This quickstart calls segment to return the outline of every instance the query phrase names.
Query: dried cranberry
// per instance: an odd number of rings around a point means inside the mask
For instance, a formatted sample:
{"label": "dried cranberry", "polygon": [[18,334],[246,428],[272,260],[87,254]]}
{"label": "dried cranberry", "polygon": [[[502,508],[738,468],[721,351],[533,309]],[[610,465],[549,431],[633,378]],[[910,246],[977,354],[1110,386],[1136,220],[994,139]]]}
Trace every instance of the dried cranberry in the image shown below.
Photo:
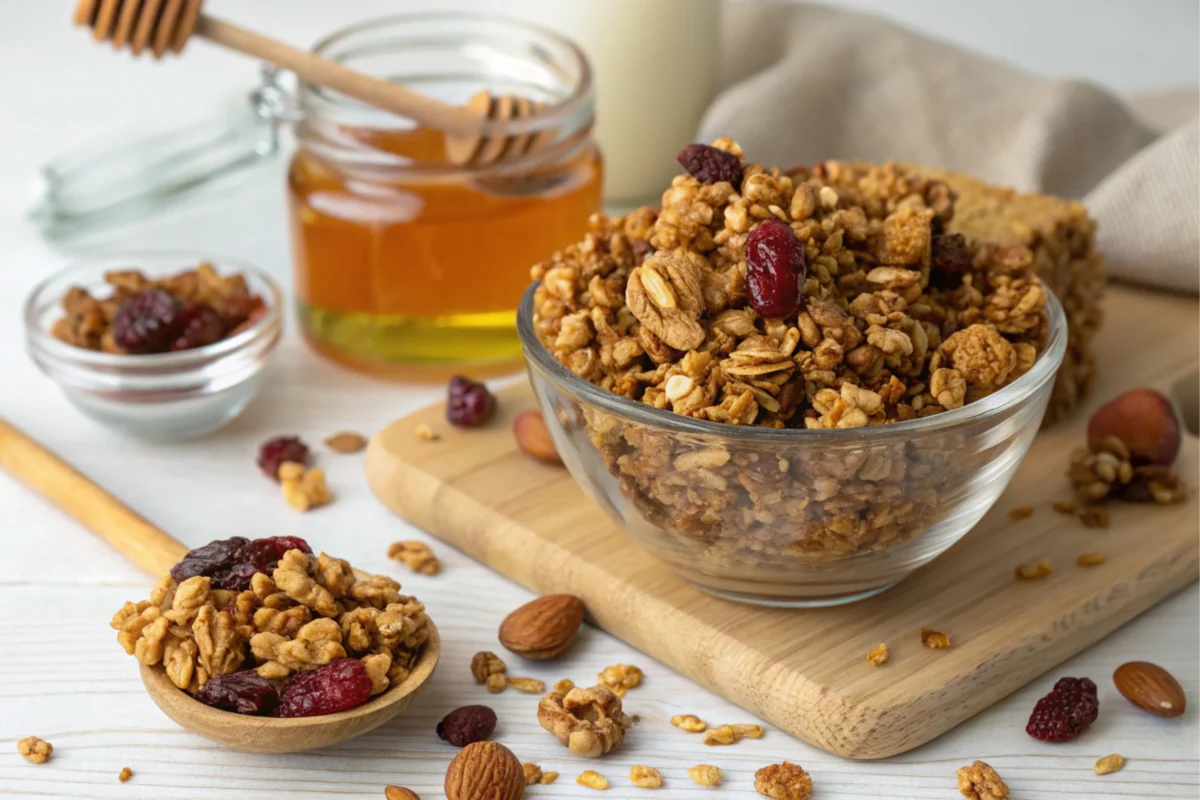
{"label": "dried cranberry", "polygon": [[755,311],[764,317],[781,318],[793,316],[799,311],[801,290],[806,273],[806,260],[804,247],[788,224],[776,219],[768,219],[759,224],[748,236],[746,246],[748,268],[746,283],[751,304]]}
{"label": "dried cranberry", "polygon": [[371,697],[372,681],[361,661],[353,658],[339,658],[316,670],[296,673],[281,692],[276,715],[280,717],[301,717],[325,715],[348,710],[364,703]]}
{"label": "dried cranberry", "polygon": [[303,538],[291,536],[260,538],[249,543],[245,550],[245,559],[259,571],[272,572],[284,554],[290,550],[300,550],[305,553],[312,554],[312,549]]}
{"label": "dried cranberry", "polygon": [[1075,738],[1096,720],[1098,715],[1097,686],[1090,679],[1065,677],[1057,682],[1051,692],[1038,701],[1026,726],[1027,733],[1039,741],[1064,742]]}
{"label": "dried cranberry", "polygon": [[443,740],[454,746],[459,747],[488,739],[496,727],[497,719],[495,712],[489,707],[481,705],[469,705],[451,711],[436,727],[436,733]]}
{"label": "dried cranberry", "polygon": [[199,701],[216,708],[241,714],[256,715],[265,715],[274,710],[279,701],[279,693],[272,683],[259,675],[254,669],[214,677],[208,680],[195,696]]}
{"label": "dried cranberry", "polygon": [[226,330],[225,323],[216,310],[204,304],[194,303],[182,307],[176,318],[176,335],[169,349],[176,351],[192,349],[209,345],[221,340]]}
{"label": "dried cranberry", "polygon": [[216,574],[226,572],[244,561],[244,548],[249,544],[249,540],[243,537],[232,537],[225,540],[217,540],[191,551],[177,564],[170,571],[171,577],[180,582],[195,576],[206,576],[211,577]]}
{"label": "dried cranberry", "polygon": [[967,272],[971,266],[972,260],[965,238],[962,234],[945,234],[933,237],[932,244],[931,260],[933,269],[939,271],[951,274],[959,274]]}
{"label": "dried cranberry", "polygon": [[162,289],[148,288],[131,295],[121,302],[113,316],[113,334],[115,343],[129,353],[138,354],[159,353],[168,351],[177,331],[177,318],[181,305],[171,294]]}
{"label": "dried cranberry", "polygon": [[495,398],[483,383],[475,382],[463,376],[454,376],[449,383],[446,416],[449,422],[459,427],[478,427],[487,422],[495,411]]}
{"label": "dried cranberry", "polygon": [[257,463],[264,474],[278,481],[278,474],[280,466],[286,462],[295,462],[307,465],[309,460],[309,448],[296,436],[280,436],[266,441],[261,445]]}
{"label": "dried cranberry", "polygon": [[690,144],[677,154],[677,161],[694,177],[702,183],[709,184],[724,181],[730,182],[735,190],[739,189],[742,179],[742,165],[740,159],[732,153],[705,144]]}

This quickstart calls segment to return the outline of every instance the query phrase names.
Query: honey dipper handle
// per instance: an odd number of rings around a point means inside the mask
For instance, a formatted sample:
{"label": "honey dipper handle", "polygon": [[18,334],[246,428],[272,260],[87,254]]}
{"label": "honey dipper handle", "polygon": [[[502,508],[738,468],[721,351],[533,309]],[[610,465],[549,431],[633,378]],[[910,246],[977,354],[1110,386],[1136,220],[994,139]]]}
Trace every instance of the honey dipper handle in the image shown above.
{"label": "honey dipper handle", "polygon": [[259,58],[294,72],[305,81],[330,88],[374,106],[383,108],[415,120],[425,126],[462,136],[478,135],[481,124],[480,116],[464,108],[438,101],[400,85],[374,78],[340,64],[232,24],[203,14],[197,20],[195,34],[233,50]]}
{"label": "honey dipper handle", "polygon": [[34,440],[0,418],[0,466],[15,478],[69,514],[144,570],[155,576],[163,575],[186,554],[189,548],[159,529]]}

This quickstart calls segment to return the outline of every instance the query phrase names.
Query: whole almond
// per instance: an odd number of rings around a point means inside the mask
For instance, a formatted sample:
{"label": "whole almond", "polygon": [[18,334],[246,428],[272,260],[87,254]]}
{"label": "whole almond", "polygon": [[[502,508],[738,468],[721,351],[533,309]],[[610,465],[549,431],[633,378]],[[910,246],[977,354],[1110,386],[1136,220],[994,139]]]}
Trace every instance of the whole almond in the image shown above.
{"label": "whole almond", "polygon": [[561,465],[562,461],[556,449],[544,419],[538,411],[526,410],[517,414],[513,421],[513,433],[519,448],[527,455],[544,463]]}
{"label": "whole almond", "polygon": [[1148,662],[1129,662],[1118,667],[1114,673],[1113,680],[1116,687],[1123,696],[1139,708],[1157,716],[1171,718],[1181,716],[1186,711],[1186,696],[1183,689],[1176,679],[1163,668]]}
{"label": "whole almond", "polygon": [[450,764],[445,777],[444,788],[447,800],[519,800],[524,796],[526,783],[522,764],[509,749],[496,742],[485,741],[466,745]]}
{"label": "whole almond", "polygon": [[393,785],[390,785],[385,788],[385,800],[421,800],[421,798],[413,791],[405,787],[401,787]]}
{"label": "whole almond", "polygon": [[552,659],[562,654],[571,643],[583,620],[584,606],[580,598],[567,594],[555,594],[541,597],[516,609],[502,623],[499,630],[499,639],[502,645],[510,651],[526,658],[536,660]]}

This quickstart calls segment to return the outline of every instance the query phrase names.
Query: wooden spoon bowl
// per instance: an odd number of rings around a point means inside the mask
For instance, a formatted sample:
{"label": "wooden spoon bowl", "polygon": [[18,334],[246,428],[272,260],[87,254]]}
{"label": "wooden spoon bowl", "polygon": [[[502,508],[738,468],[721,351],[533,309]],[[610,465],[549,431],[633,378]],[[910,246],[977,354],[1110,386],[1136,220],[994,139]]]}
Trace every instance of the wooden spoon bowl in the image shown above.
{"label": "wooden spoon bowl", "polygon": [[359,707],[330,715],[294,718],[278,718],[241,715],[211,707],[196,700],[173,684],[161,667],[140,665],[141,676],[147,692],[159,709],[180,726],[207,739],[239,751],[262,753],[289,753],[323,748],[343,742],[366,733],[387,722],[405,709],[432,675],[440,657],[440,640],[437,628],[429,621],[429,638],[408,678]]}

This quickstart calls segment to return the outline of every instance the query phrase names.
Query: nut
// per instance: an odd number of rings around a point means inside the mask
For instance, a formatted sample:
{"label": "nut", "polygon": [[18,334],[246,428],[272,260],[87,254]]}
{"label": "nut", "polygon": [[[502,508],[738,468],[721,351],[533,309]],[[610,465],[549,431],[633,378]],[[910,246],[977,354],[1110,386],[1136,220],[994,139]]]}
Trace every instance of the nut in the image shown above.
{"label": "nut", "polygon": [[441,563],[426,543],[416,540],[395,542],[388,546],[387,554],[390,559],[404,563],[411,571],[431,576],[439,573],[441,569]]}
{"label": "nut", "polygon": [[1019,580],[1038,580],[1049,576],[1052,572],[1051,564],[1045,560],[1037,560],[1039,561],[1030,562],[1019,565],[1014,570],[1015,577]]}
{"label": "nut", "polygon": [[675,715],[670,720],[671,724],[685,731],[692,733],[700,733],[705,731],[707,727],[706,723],[695,715]]}
{"label": "nut", "polygon": [[48,742],[36,737],[31,736],[20,740],[17,744],[18,751],[26,760],[36,764],[40,764],[46,762],[51,756],[53,752],[53,746]]}
{"label": "nut", "polygon": [[807,800],[812,794],[812,779],[802,767],[785,761],[781,764],[773,764],[758,770],[755,774],[755,788],[758,793],[774,800]]}
{"label": "nut", "polygon": [[975,760],[972,765],[959,768],[957,775],[957,782],[960,793],[969,800],[1006,800],[1009,795],[1008,788],[994,769],[984,761]]}
{"label": "nut", "polygon": [[[470,669],[475,681],[480,684],[487,683],[490,677],[494,675],[505,675],[507,670],[506,664],[496,655],[487,651],[480,651],[473,656]],[[500,686],[503,688],[503,681]]]}
{"label": "nut", "polygon": [[568,594],[545,595],[524,605],[509,614],[500,626],[499,640],[505,648],[518,655],[535,660],[544,660],[556,658],[568,648],[583,621],[584,605],[579,598]]}
{"label": "nut", "polygon": [[366,447],[367,441],[362,435],[354,432],[338,432],[326,438],[324,442],[329,449],[337,453],[344,454],[350,454],[360,452]]}
{"label": "nut", "polygon": [[524,693],[532,693],[539,694],[545,691],[545,684],[542,680],[524,677],[508,677],[505,685]]}
{"label": "nut", "polygon": [[444,789],[447,800],[520,800],[525,794],[525,777],[522,764],[508,748],[496,742],[487,741],[470,744],[461,750],[448,767],[444,784]]}
{"label": "nut", "polygon": [[628,689],[635,688],[643,682],[644,674],[641,669],[635,666],[623,664],[617,664],[605,668],[602,672],[598,673],[598,683],[609,688],[619,697],[624,697]]}
{"label": "nut", "polygon": [[390,785],[385,788],[385,800],[420,800],[420,796],[408,788]]}
{"label": "nut", "polygon": [[587,689],[576,688],[566,694],[550,693],[540,700],[537,713],[538,722],[576,755],[587,758],[596,758],[618,748],[624,739],[625,731],[633,723],[622,709],[621,701],[608,687],[598,686]]}
{"label": "nut", "polygon": [[921,633],[921,641],[924,646],[931,649],[938,649],[950,647],[950,641],[948,636],[943,632],[933,630],[929,628],[922,628]]}
{"label": "nut", "polygon": [[663,787],[663,778],[661,773],[658,769],[642,765],[635,765],[630,769],[629,776],[630,782],[637,788],[655,789]]}
{"label": "nut", "polygon": [[1118,396],[1094,412],[1088,423],[1087,433],[1089,449],[1099,452],[1106,436],[1113,435],[1122,440],[1129,450],[1132,462],[1136,465],[1152,464],[1170,466],[1177,457],[1181,441],[1180,425],[1172,404],[1164,395],[1151,389],[1136,389]]}
{"label": "nut", "polygon": [[593,770],[586,770],[578,776],[576,780],[577,784],[596,790],[606,790],[610,787],[610,783],[604,776]]}
{"label": "nut", "polygon": [[1186,711],[1186,696],[1183,689],[1177,680],[1163,668],[1150,662],[1127,662],[1117,668],[1113,676],[1114,683],[1121,694],[1136,706],[1156,716],[1171,718],[1181,716]]}
{"label": "nut", "polygon": [[701,786],[712,787],[720,785],[722,781],[722,771],[717,767],[705,764],[700,764],[692,767],[688,768],[688,775],[693,782]]}
{"label": "nut", "polygon": [[1103,775],[1112,773],[1118,771],[1123,768],[1125,762],[1122,756],[1118,754],[1111,754],[1097,760],[1094,766],[1094,772],[1098,775]]}
{"label": "nut", "polygon": [[556,449],[544,419],[540,412],[533,410],[526,410],[517,414],[513,421],[512,430],[518,446],[525,454],[543,463],[561,465],[562,461]]}

